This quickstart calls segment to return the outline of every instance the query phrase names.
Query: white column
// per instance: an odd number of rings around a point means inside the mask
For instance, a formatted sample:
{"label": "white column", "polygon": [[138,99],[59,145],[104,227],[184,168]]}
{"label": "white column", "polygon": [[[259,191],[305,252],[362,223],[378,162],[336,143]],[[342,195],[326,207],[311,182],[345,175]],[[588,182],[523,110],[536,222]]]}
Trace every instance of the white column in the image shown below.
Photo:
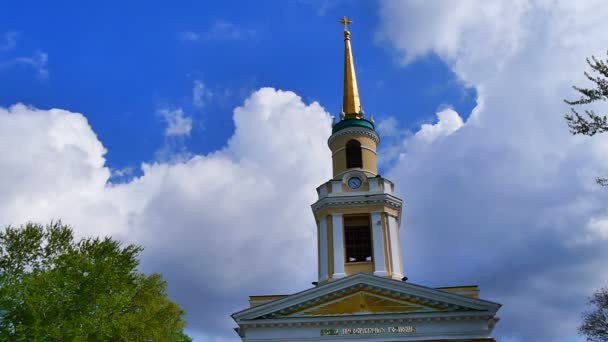
{"label": "white column", "polygon": [[328,279],[328,248],[327,223],[327,219],[324,215],[319,222],[319,266],[319,282],[324,281]]}
{"label": "white column", "polygon": [[384,241],[382,229],[382,220],[381,222],[382,212],[371,212],[372,229],[373,243],[374,272],[373,274],[377,276],[387,276],[388,274],[386,270],[384,252]]}
{"label": "white column", "polygon": [[342,214],[332,214],[333,243],[334,259],[334,271],[333,278],[336,279],[341,278],[347,276],[344,272],[344,254],[343,231],[343,219]]}
{"label": "white column", "polygon": [[393,278],[403,278],[403,272],[401,266],[401,256],[399,252],[400,248],[399,244],[400,244],[399,238],[397,221],[395,217],[389,215],[388,218],[389,239],[391,248],[391,262],[393,273]]}

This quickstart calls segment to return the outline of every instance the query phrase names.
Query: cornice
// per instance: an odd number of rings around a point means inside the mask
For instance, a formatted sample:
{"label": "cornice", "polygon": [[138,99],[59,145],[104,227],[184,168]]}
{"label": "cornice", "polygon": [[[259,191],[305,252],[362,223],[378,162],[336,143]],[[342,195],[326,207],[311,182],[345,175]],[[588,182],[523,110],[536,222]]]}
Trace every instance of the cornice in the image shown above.
{"label": "cornice", "polygon": [[383,295],[390,296],[404,300],[412,300],[423,305],[431,305],[439,307],[443,310],[466,310],[467,308],[462,306],[449,304],[441,301],[433,300],[415,295],[378,287],[374,285],[359,283],[341,289],[337,291],[331,292],[319,297],[315,297],[305,301],[297,303],[293,305],[260,317],[261,319],[287,315],[304,308],[336,299],[353,292],[360,291],[371,291]]}
{"label": "cornice", "polygon": [[346,135],[362,135],[367,136],[371,138],[378,144],[380,143],[380,136],[374,131],[369,129],[358,127],[350,127],[338,131],[330,136],[328,140],[328,145],[331,146],[333,140],[339,137]]}
{"label": "cornice", "polygon": [[[354,290],[369,290],[399,298],[414,300],[423,304],[428,304],[438,306],[444,306],[447,312],[442,312],[447,315],[450,311],[457,310],[461,313],[487,312],[493,315],[500,308],[500,304],[480,299],[468,297],[415,284],[370,275],[362,273],[354,275],[291,295],[287,297],[238,312],[231,316],[237,321],[275,317],[293,312],[304,307],[320,303],[345,294]],[[430,314],[420,313],[420,317],[426,317]]]}
{"label": "cornice", "polygon": [[376,314],[363,316],[334,316],[312,317],[286,317],[271,319],[265,319],[245,320],[237,322],[240,327],[245,329],[252,328],[281,327],[312,327],[333,326],[337,325],[342,326],[348,326],[378,324],[409,324],[416,323],[472,321],[487,321],[489,325],[499,319],[491,312],[485,311],[483,312],[450,312],[439,315],[414,316],[410,314],[406,317],[397,317],[405,315],[402,313],[384,314],[380,315]]}
{"label": "cornice", "polygon": [[394,209],[400,210],[402,206],[402,200],[395,196],[385,193],[380,193],[378,194],[356,195],[326,196],[311,205],[313,212],[315,213],[326,208],[333,207],[354,207],[374,205],[384,205]]}

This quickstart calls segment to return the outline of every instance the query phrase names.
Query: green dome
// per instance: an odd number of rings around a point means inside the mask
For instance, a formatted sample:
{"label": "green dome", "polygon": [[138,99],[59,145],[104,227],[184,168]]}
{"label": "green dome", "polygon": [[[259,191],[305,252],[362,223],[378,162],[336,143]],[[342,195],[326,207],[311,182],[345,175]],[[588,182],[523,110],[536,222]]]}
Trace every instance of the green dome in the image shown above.
{"label": "green dome", "polygon": [[375,130],[374,125],[372,122],[365,119],[346,119],[340,121],[334,125],[332,130],[332,134],[337,132],[340,130],[350,127],[362,127],[367,128],[373,130]]}

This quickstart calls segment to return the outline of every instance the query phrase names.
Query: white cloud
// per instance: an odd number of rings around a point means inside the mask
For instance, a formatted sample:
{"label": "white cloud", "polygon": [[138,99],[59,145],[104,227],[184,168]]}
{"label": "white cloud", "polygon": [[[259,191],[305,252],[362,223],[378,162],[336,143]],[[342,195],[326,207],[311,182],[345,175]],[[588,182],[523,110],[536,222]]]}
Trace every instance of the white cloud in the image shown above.
{"label": "white cloud", "polygon": [[235,133],[224,148],[207,155],[197,155],[181,162],[144,164],[142,176],[121,184],[109,184],[110,170],[104,166],[104,148],[82,115],[61,110],[40,110],[19,105],[0,110],[0,168],[4,170],[0,183],[0,225],[24,223],[29,220],[44,222],[57,217],[74,226],[79,234],[110,235],[145,246],[142,267],[149,272],[161,272],[168,280],[171,294],[189,313],[188,318],[192,331],[205,331],[210,336],[222,335],[234,338],[230,313],[246,307],[248,295],[264,292],[286,293],[307,288],[315,277],[316,233],[313,215],[307,208],[316,198],[315,187],[330,177],[330,153],[325,142],[331,131],[329,115],[316,103],[306,104],[294,93],[265,88],[255,92],[234,113]]}
{"label": "white cloud", "polygon": [[586,227],[589,235],[586,236],[587,242],[594,241],[608,241],[608,216],[601,217],[591,217]]}
{"label": "white cloud", "polygon": [[[438,1],[382,1],[380,12],[382,26],[378,36],[393,46],[406,64],[431,52],[439,55],[466,85],[476,87],[479,103],[464,125],[453,112],[396,145],[402,156],[395,168],[388,172],[408,201],[403,240],[407,272],[413,282],[442,285],[475,282],[480,283],[483,297],[504,303],[497,328],[498,340],[535,341],[557,341],[566,336],[574,336],[587,297],[595,288],[606,285],[605,265],[608,261],[608,251],[605,247],[605,219],[608,191],[594,184],[594,178],[608,172],[608,136],[572,137],[562,116],[569,111],[561,99],[575,97],[571,84],[584,85],[585,56],[604,55],[608,42],[606,37],[608,9],[601,1],[536,1],[484,2],[463,0],[446,3]],[[428,144],[413,143],[423,137],[444,136]]]}
{"label": "white cloud", "polygon": [[158,111],[163,117],[167,124],[164,134],[167,136],[189,136],[191,132],[192,128],[192,118],[185,115],[182,108],[174,109],[164,108]]}
{"label": "white cloud", "polygon": [[164,133],[165,138],[163,146],[158,149],[155,153],[155,161],[163,163],[173,164],[185,162],[192,158],[193,154],[188,149],[185,143],[187,138],[190,137],[192,129],[193,121],[192,117],[185,115],[185,114],[182,108],[171,109],[169,108],[163,108],[158,111],[162,116],[166,122],[166,127]]}
{"label": "white cloud", "polygon": [[442,137],[448,136],[450,135],[462,127],[464,123],[462,119],[457,112],[450,108],[447,108],[437,113],[438,121],[436,124],[422,124],[419,131],[415,134],[413,139],[420,142],[428,144]]}
{"label": "white cloud", "polygon": [[43,80],[49,78],[48,61],[48,55],[44,52],[36,50],[31,56],[27,57],[16,57],[9,59],[5,61],[0,61],[0,70],[18,66],[22,66],[29,67],[35,70],[39,78]]}
{"label": "white cloud", "polygon": [[[13,57],[2,60],[0,60],[0,70],[5,69],[22,66],[29,67],[36,71],[40,79],[47,79],[49,75],[47,64],[48,64],[48,55],[44,52],[37,50],[29,57],[19,56]],[[14,31],[7,31],[0,38],[0,53],[5,53],[14,50],[17,45],[17,40],[21,33]]]}
{"label": "white cloud", "polygon": [[446,108],[436,113],[438,121],[434,124],[426,123],[422,124],[417,132],[412,132],[401,127],[399,122],[395,117],[390,116],[381,121],[376,124],[376,128],[382,138],[383,143],[379,146],[379,165],[381,169],[391,169],[399,159],[404,157],[406,151],[416,151],[419,153],[424,150],[425,146],[430,145],[436,141],[448,136],[460,129],[464,124],[463,120],[457,112],[450,108]]}
{"label": "white cloud", "polygon": [[112,169],[111,172],[111,181],[113,182],[117,180],[119,180],[118,181],[127,179],[133,175],[135,170],[132,166],[128,166],[122,168],[116,169]]}
{"label": "white cloud", "polygon": [[204,107],[206,103],[212,96],[212,92],[209,90],[207,88],[203,82],[199,80],[195,80],[194,83],[192,93],[192,102],[193,106],[200,108]]}
{"label": "white cloud", "polygon": [[[532,19],[524,16],[530,12],[532,6],[528,0],[500,1],[495,1],[480,5],[478,1],[472,0],[458,0],[455,4],[448,7],[443,2],[434,0],[416,0],[407,2],[395,1],[384,1],[381,6],[381,16],[386,19],[393,13],[417,12],[417,16],[408,16],[408,22],[392,19],[379,33],[378,38],[382,40],[387,39],[397,48],[403,50],[403,62],[409,62],[416,58],[432,52],[454,59],[464,54],[469,58],[489,58],[498,55],[502,58],[495,60],[498,64],[505,58],[518,51],[521,38],[525,33],[526,20]],[[393,39],[399,36],[403,39]],[[466,51],[469,47],[473,49]]]}
{"label": "white cloud", "polygon": [[129,176],[133,174],[134,170],[133,167],[127,166],[129,167],[126,167],[119,169],[112,170],[112,176],[121,177]]}
{"label": "white cloud", "polygon": [[393,116],[389,116],[375,124],[376,129],[381,136],[386,137],[393,137],[402,135],[403,133],[401,129],[399,129],[399,121]]}
{"label": "white cloud", "polygon": [[[25,223],[30,220],[39,221],[62,218],[69,222],[81,222],[80,232],[90,234],[98,231],[113,232],[116,208],[114,204],[98,197],[104,190],[111,171],[104,165],[105,150],[90,127],[85,117],[80,114],[57,109],[41,110],[18,104],[6,109],[0,107],[0,167],[3,171],[0,180],[0,211],[1,225]],[[106,207],[103,211],[104,217],[96,210],[100,207]]]}

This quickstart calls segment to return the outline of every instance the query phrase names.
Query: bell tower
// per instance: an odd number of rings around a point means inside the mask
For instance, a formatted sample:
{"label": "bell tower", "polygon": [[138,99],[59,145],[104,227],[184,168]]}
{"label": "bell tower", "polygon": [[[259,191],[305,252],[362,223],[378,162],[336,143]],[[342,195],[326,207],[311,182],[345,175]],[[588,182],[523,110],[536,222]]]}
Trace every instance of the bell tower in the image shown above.
{"label": "bell tower", "polygon": [[344,93],[340,121],[334,122],[328,144],[332,154],[333,170],[332,177],[317,188],[318,200],[311,206],[317,226],[318,246],[318,279],[312,288],[287,295],[249,296],[250,307],[231,315],[239,327],[235,329],[243,341],[409,341],[497,342],[491,335],[498,318],[496,314],[502,305],[479,298],[479,286],[473,285],[432,288],[405,281],[401,256],[400,229],[402,218],[402,200],[395,195],[393,182],[378,174],[377,155],[380,138],[375,129],[373,118],[366,116],[361,108],[348,26],[352,22],[346,16],[339,21],[344,24]]}
{"label": "bell tower", "polygon": [[399,234],[403,201],[394,195],[394,183],[378,175],[377,151],[381,139],[375,129],[373,118],[366,119],[360,102],[348,27],[353,22],[344,16],[340,21],[344,26],[344,84],[343,103],[340,121],[334,123],[328,142],[332,154],[333,178],[317,188],[318,199],[312,206],[318,229],[318,283],[322,284],[357,273],[365,273],[400,280],[404,277],[401,255]]}

